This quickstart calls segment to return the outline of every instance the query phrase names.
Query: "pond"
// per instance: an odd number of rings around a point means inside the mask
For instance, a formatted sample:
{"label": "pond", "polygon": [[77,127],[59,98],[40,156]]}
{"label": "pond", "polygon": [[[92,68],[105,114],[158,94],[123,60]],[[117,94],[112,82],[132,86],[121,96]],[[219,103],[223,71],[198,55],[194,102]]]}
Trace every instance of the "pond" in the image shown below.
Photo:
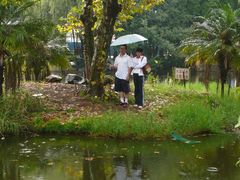
{"label": "pond", "polygon": [[135,180],[148,179],[153,180],[198,179],[224,179],[231,180],[240,179],[240,167],[235,166],[240,156],[240,143],[239,138],[235,135],[214,135],[206,137],[197,137],[194,139],[201,140],[200,144],[191,145],[169,140],[165,141],[150,140],[144,141],[119,140],[92,138],[84,138],[76,136],[49,136],[16,138],[7,138],[3,141],[0,140],[0,180],[16,180],[20,179],[27,180],[73,180],[77,179],[86,180],[106,180],[110,179],[123,180]]}

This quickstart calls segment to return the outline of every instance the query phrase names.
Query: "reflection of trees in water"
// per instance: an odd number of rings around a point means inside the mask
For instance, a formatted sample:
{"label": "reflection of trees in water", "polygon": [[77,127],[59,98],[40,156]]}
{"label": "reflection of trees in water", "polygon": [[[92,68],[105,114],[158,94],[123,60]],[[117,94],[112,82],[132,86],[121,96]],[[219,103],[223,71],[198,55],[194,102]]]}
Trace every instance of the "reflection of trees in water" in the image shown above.
{"label": "reflection of trees in water", "polygon": [[12,152],[17,152],[19,151],[19,147],[17,146],[12,147],[11,145],[10,147],[8,142],[1,142],[0,147],[0,180],[18,180],[20,179],[20,175],[19,164],[15,161],[12,160],[14,159],[18,159],[18,154],[14,155],[13,154],[11,158],[9,158],[9,153]]}
{"label": "reflection of trees in water", "polygon": [[[113,158],[113,164],[115,172],[114,175],[114,179],[119,180],[129,180],[127,179],[138,180],[145,179],[146,177],[145,171],[143,169],[142,162],[142,158],[140,153],[134,153],[132,158],[128,156],[118,156]],[[130,167],[129,162],[133,162],[132,163]],[[131,159],[133,160],[130,160]]]}
{"label": "reflection of trees in water", "polygon": [[103,160],[102,158],[98,158],[96,159],[90,160],[94,154],[89,151],[90,150],[85,150],[84,154],[83,167],[83,180],[106,180],[106,178],[104,166]]}
{"label": "reflection of trees in water", "polygon": [[14,162],[0,160],[0,179],[3,180],[20,180],[20,173],[18,165]]}
{"label": "reflection of trees in water", "polygon": [[147,174],[145,170],[144,169],[142,162],[142,157],[140,153],[134,153],[132,163],[132,177],[134,180],[143,179],[147,178]]}
{"label": "reflection of trees in water", "polygon": [[113,158],[113,162],[115,178],[113,179],[120,180],[126,180],[129,175],[129,171],[128,162],[127,156],[117,156]]}

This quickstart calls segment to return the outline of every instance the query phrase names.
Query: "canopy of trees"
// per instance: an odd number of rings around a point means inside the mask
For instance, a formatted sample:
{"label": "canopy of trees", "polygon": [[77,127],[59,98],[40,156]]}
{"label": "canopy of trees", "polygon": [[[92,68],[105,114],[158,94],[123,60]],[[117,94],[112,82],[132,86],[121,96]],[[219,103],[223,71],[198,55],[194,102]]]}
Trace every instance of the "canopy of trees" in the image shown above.
{"label": "canopy of trees", "polygon": [[140,46],[144,46],[145,53],[151,61],[153,69],[155,74],[162,76],[163,75],[165,76],[172,71],[172,67],[185,66],[184,60],[185,58],[179,50],[178,48],[182,41],[190,35],[192,30],[192,25],[196,20],[196,16],[203,16],[207,15],[209,11],[213,8],[217,7],[221,4],[229,3],[235,10],[238,5],[238,0],[196,0],[192,1],[186,0],[166,0],[164,4],[156,7],[151,11],[146,12],[140,15],[136,15],[129,23],[125,23],[123,27],[124,31],[117,34],[119,36],[123,34],[136,33],[143,35],[149,39],[148,43]]}
{"label": "canopy of trees", "polygon": [[[0,94],[2,94],[3,73],[5,78],[5,84],[6,90],[18,88],[21,78],[38,80],[49,73],[49,64],[57,65],[64,68],[68,65],[65,50],[59,46],[54,46],[53,44],[65,43],[64,40],[66,32],[72,32],[74,36],[81,39],[81,52],[84,57],[85,75],[88,80],[92,94],[100,96],[103,94],[103,82],[107,57],[109,48],[113,34],[120,35],[132,33],[137,33],[146,37],[150,40],[142,46],[152,65],[154,74],[159,75],[166,75],[171,71],[173,66],[184,66],[185,56],[179,50],[179,46],[192,32],[196,27],[191,25],[200,19],[196,17],[201,16],[209,15],[210,10],[217,7],[221,4],[229,3],[233,9],[237,9],[238,5],[238,0],[197,0],[193,1],[185,0],[146,0],[72,0],[41,0],[37,1],[29,0],[4,0],[0,2],[0,34],[1,38],[0,51]],[[56,27],[62,32],[62,36],[57,32]]]}
{"label": "canopy of trees", "polygon": [[90,93],[94,95],[103,96],[104,74],[105,67],[107,60],[108,55],[108,51],[114,32],[114,30],[119,28],[122,24],[133,18],[133,15],[142,13],[145,11],[151,10],[154,6],[159,5],[164,2],[161,0],[142,0],[138,1],[132,0],[118,0],[86,0],[78,7],[74,7],[71,12],[63,29],[68,31],[72,29],[77,30],[79,34],[77,35],[82,36],[84,50],[85,72],[86,77],[89,81],[90,89]]}
{"label": "canopy of trees", "polygon": [[211,10],[209,14],[205,17],[199,17],[199,21],[193,25],[194,30],[190,38],[188,38],[182,43],[183,53],[187,55],[186,63],[193,64],[200,61],[209,64],[217,64],[219,68],[220,73],[221,85],[221,91],[222,97],[224,94],[224,86],[227,81],[227,76],[230,69],[235,69],[239,68],[240,62],[240,53],[239,49],[240,33],[240,24],[239,20],[240,16],[240,8],[234,11],[230,5],[224,5],[220,8],[215,8]]}
{"label": "canopy of trees", "polygon": [[54,38],[53,34],[55,29],[55,27],[53,23],[44,19],[30,16],[29,9],[35,6],[36,1],[24,0],[10,0],[6,1],[1,1],[0,6],[0,96],[3,92],[3,80],[5,80],[5,86],[6,92],[9,90],[15,91],[17,87],[19,87],[24,74],[27,80],[32,80],[31,75],[34,74],[36,80],[40,80],[40,74],[45,75],[49,73],[48,66],[50,64],[58,65],[62,67],[66,67],[68,65],[65,56],[65,50],[61,48],[54,48],[49,44]]}

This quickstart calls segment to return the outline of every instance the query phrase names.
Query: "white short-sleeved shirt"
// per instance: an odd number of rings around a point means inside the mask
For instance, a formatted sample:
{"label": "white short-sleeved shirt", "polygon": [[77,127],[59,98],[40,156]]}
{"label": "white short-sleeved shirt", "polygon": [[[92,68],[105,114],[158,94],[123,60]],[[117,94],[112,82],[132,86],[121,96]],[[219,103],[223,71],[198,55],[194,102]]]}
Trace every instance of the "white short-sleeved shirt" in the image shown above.
{"label": "white short-sleeved shirt", "polygon": [[133,69],[131,74],[133,75],[134,74],[138,74],[140,76],[144,76],[143,70],[142,69],[147,63],[147,58],[144,56],[142,56],[139,58],[136,57],[132,58],[132,67]]}
{"label": "white short-sleeved shirt", "polygon": [[114,66],[117,67],[117,72],[115,74],[116,77],[120,79],[126,80],[128,75],[129,69],[129,68],[133,66],[131,65],[132,61],[131,57],[126,54],[122,56],[120,55],[118,55],[115,59]]}

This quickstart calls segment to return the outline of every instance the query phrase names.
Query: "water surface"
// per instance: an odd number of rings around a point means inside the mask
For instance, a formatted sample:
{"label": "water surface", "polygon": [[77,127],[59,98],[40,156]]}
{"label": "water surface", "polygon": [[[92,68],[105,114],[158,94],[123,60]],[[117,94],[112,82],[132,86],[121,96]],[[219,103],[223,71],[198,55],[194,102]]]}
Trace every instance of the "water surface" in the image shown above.
{"label": "water surface", "polygon": [[144,141],[118,140],[86,138],[75,136],[50,136],[38,137],[16,138],[7,138],[3,141],[0,141],[0,180],[91,180],[108,180],[112,179],[119,180],[143,180],[141,179],[160,180],[191,179],[215,179],[219,180],[223,179],[230,180],[240,179],[240,168],[235,165],[240,155],[240,143],[239,138],[235,135],[220,135],[222,136],[199,137],[195,139],[201,140],[201,144],[191,145],[169,140],[163,142],[155,140],[153,141]]}

